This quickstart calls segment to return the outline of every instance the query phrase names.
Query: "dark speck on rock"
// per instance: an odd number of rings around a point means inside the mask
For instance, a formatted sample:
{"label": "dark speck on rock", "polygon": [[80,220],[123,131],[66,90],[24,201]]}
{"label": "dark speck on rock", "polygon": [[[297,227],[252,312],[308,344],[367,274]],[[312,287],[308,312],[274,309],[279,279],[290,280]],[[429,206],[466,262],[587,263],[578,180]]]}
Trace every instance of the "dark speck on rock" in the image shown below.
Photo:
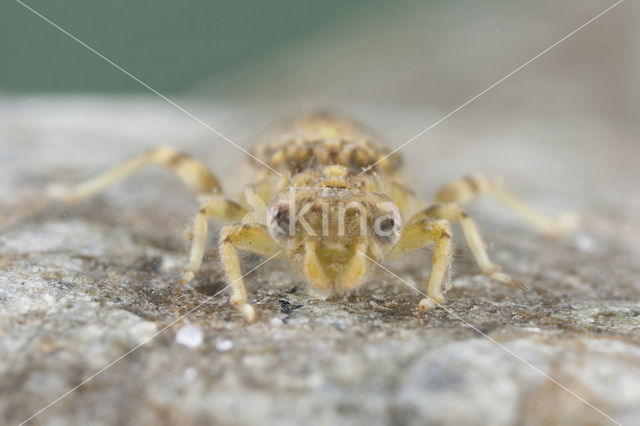
{"label": "dark speck on rock", "polygon": [[300,305],[294,305],[292,304],[288,301],[284,299],[279,299],[279,302],[281,306],[281,312],[287,315],[291,315],[294,311],[295,310],[300,308],[304,305],[298,304]]}

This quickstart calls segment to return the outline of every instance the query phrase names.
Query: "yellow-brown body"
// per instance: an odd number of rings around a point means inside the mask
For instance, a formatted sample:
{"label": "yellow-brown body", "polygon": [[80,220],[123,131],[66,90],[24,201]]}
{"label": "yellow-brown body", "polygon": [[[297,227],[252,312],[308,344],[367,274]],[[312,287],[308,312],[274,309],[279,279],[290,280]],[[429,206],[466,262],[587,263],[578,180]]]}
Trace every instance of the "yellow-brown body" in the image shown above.
{"label": "yellow-brown body", "polygon": [[[280,128],[258,146],[252,154],[269,166],[258,172],[257,182],[250,187],[271,208],[266,217],[273,214],[275,209],[285,206],[287,210],[294,206],[300,211],[304,205],[310,206],[304,216],[307,227],[297,225],[293,235],[280,238],[272,233],[272,237],[280,242],[280,246],[289,256],[295,271],[317,291],[332,293],[351,289],[366,280],[370,264],[365,257],[381,259],[392,249],[400,234],[403,218],[409,210],[411,193],[404,184],[399,174],[400,158],[375,140],[371,133],[353,122],[327,114],[315,114],[291,122]],[[394,216],[397,227],[393,238],[381,238],[371,231],[374,219],[384,214]],[[274,174],[271,169],[281,172],[281,176]]]}

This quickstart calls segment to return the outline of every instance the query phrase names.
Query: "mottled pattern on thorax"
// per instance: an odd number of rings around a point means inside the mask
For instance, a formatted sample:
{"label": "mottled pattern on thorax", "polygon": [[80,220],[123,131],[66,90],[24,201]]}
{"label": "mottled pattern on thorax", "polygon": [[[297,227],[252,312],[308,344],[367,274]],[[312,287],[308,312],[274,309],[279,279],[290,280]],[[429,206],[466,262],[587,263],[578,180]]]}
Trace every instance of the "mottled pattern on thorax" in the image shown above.
{"label": "mottled pattern on thorax", "polygon": [[400,160],[396,153],[387,157],[391,150],[375,142],[365,129],[350,121],[326,114],[315,114],[301,119],[281,128],[255,149],[254,155],[274,169],[293,175],[309,169],[314,169],[320,166],[339,165],[346,167],[350,173],[358,173],[371,167],[366,173],[390,174],[398,169]]}

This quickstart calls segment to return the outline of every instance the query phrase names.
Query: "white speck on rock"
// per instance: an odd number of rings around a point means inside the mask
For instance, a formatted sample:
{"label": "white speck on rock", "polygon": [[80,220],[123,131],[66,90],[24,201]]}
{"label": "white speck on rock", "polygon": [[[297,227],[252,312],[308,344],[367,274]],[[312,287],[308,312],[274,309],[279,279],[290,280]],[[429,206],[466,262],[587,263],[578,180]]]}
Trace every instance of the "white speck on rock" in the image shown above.
{"label": "white speck on rock", "polygon": [[141,321],[133,324],[127,328],[128,334],[132,339],[137,342],[142,343],[155,337],[157,330],[157,325],[150,321]]}
{"label": "white speck on rock", "polygon": [[184,372],[184,378],[189,381],[192,381],[196,379],[198,375],[197,371],[195,368],[191,367],[189,368],[187,368]]}
{"label": "white speck on rock", "polygon": [[575,243],[577,249],[582,252],[589,253],[594,252],[596,244],[594,240],[591,236],[584,234],[576,236]]}
{"label": "white speck on rock", "polygon": [[191,348],[197,347],[201,345],[203,341],[203,334],[202,330],[198,327],[194,325],[186,325],[179,329],[176,334],[176,342]]}
{"label": "white speck on rock", "polygon": [[233,348],[233,343],[231,340],[225,339],[221,339],[216,342],[216,348],[217,350],[222,352],[227,351]]}
{"label": "white speck on rock", "polygon": [[181,267],[183,262],[183,258],[182,256],[174,255],[165,255],[167,256],[163,256],[162,266],[162,270],[167,271],[180,268]]}
{"label": "white speck on rock", "polygon": [[283,324],[283,320],[277,317],[273,317],[269,322],[271,326],[282,326]]}

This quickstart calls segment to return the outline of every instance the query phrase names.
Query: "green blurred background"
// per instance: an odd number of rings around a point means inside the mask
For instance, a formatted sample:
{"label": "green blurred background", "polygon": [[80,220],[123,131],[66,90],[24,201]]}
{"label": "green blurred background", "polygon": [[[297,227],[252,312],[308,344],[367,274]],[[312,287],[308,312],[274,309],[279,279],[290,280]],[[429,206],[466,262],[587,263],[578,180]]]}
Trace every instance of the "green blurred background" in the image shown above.
{"label": "green blurred background", "polygon": [[[226,105],[253,102],[299,103],[329,105],[397,105],[436,111],[439,115],[449,112],[611,5],[612,1],[598,0],[539,1],[459,0],[453,2],[406,0],[245,1],[89,0],[27,0],[28,5],[163,94],[196,97]],[[565,114],[567,110],[591,113],[606,119],[634,124],[638,108],[638,35],[633,17],[638,15],[638,2],[625,2],[505,81],[482,102],[493,118],[496,112],[542,115],[549,118]],[[0,94],[149,94],[147,90],[14,0],[0,0]]]}
{"label": "green blurred background", "polygon": [[[379,8],[386,3],[381,0],[335,0],[313,1],[284,0],[248,2],[244,1],[204,0],[183,2],[162,0],[114,1],[76,0],[24,0],[28,5],[152,86],[167,92],[185,92],[200,82],[214,80],[269,58],[276,53],[314,37],[321,30],[329,29],[345,17]],[[15,1],[2,0],[0,7],[0,89],[10,92],[145,92],[144,88],[97,57]]]}

